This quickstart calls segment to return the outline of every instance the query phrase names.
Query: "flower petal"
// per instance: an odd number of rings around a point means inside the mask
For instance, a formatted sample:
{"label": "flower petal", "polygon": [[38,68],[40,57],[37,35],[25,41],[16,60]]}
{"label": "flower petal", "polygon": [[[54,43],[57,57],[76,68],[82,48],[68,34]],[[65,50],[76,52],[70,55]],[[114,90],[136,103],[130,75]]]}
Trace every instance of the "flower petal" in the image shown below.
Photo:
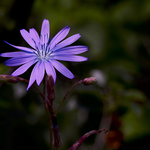
{"label": "flower petal", "polygon": [[34,82],[36,80],[36,76],[38,69],[38,64],[39,66],[38,62],[34,67],[31,73],[28,86],[27,89],[28,90]]}
{"label": "flower petal", "polygon": [[35,63],[36,63],[37,60],[31,60],[31,61],[23,65],[16,70],[11,74],[13,76],[17,76],[22,74],[30,67]]}
{"label": "flower petal", "polygon": [[32,29],[29,29],[29,32],[31,37],[35,44],[36,49],[39,49],[39,44],[40,40],[39,36],[37,32],[34,28],[30,28]]}
{"label": "flower petal", "polygon": [[65,55],[57,55],[53,56],[53,59],[65,61],[78,62],[87,61],[87,58],[82,56],[71,55],[67,55],[63,54]]}
{"label": "flower petal", "polygon": [[52,60],[51,62],[54,67],[62,74],[68,78],[73,79],[74,77],[74,75],[61,63],[55,60]]}
{"label": "flower petal", "polygon": [[4,53],[0,54],[1,57],[27,57],[32,55],[36,55],[33,53],[34,54],[23,52],[7,52],[9,53]]}
{"label": "flower petal", "polygon": [[81,37],[81,35],[80,34],[76,34],[74,35],[73,35],[63,41],[57,45],[56,44],[55,50],[57,50],[61,48],[69,45],[73,43]]}
{"label": "flower petal", "polygon": [[32,47],[36,49],[34,41],[32,40],[32,36],[31,38],[29,31],[28,33],[25,29],[21,29],[23,30],[20,30],[20,32],[25,41]]}
{"label": "flower petal", "polygon": [[16,57],[12,58],[11,58],[6,61],[5,60],[5,65],[8,66],[16,66],[21,65],[30,61],[35,60],[36,60],[35,55],[34,57],[32,56],[28,57],[20,57],[14,58]]}
{"label": "flower petal", "polygon": [[45,62],[41,61],[39,62],[38,63],[38,67],[37,65],[38,68],[36,72],[36,79],[37,85],[41,85],[40,84],[44,77],[45,72],[45,68],[44,63]]}
{"label": "flower petal", "polygon": [[30,48],[20,46],[16,46],[9,43],[5,41],[3,41],[13,47],[26,52],[34,52],[34,50]]}
{"label": "flower petal", "polygon": [[88,47],[86,46],[68,46],[70,47],[65,47],[57,50],[53,52],[53,53],[57,55],[57,54],[61,55],[62,54],[80,54],[87,51],[88,49]]}
{"label": "flower petal", "polygon": [[56,72],[52,64],[51,63],[51,62],[46,61],[45,64],[46,73],[49,75],[53,75],[52,76],[55,84],[56,78]]}
{"label": "flower petal", "polygon": [[42,24],[41,31],[41,42],[42,46],[44,43],[46,46],[49,40],[49,31],[50,33],[49,25],[49,21],[46,19],[44,19]]}
{"label": "flower petal", "polygon": [[58,43],[66,37],[70,30],[70,28],[71,27],[67,26],[65,27],[56,34],[51,41],[49,46],[51,50],[52,49],[53,49],[57,43]]}

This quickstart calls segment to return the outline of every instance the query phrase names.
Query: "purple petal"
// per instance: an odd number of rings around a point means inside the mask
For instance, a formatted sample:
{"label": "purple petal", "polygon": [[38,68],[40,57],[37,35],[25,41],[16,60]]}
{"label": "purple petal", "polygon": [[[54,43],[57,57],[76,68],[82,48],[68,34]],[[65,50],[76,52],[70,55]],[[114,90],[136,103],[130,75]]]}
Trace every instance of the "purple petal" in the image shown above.
{"label": "purple petal", "polygon": [[9,52],[7,53],[2,53],[0,56],[3,57],[27,57],[32,55],[36,55],[33,53],[19,52]]}
{"label": "purple petal", "polygon": [[70,47],[65,47],[57,50],[53,52],[53,53],[57,55],[57,54],[61,55],[62,54],[80,54],[87,51],[88,49],[88,47],[84,46],[68,46]]}
{"label": "purple petal", "polygon": [[3,41],[13,47],[26,52],[34,52],[34,50],[30,48],[20,46],[16,46],[9,43],[5,41]]}
{"label": "purple petal", "polygon": [[28,33],[25,29],[21,29],[23,30],[20,30],[20,32],[25,41],[32,47],[35,49],[36,49],[34,41],[32,40],[32,36],[31,38],[29,31]]}
{"label": "purple petal", "polygon": [[41,61],[39,62],[38,63],[38,69],[36,71],[36,79],[37,85],[41,85],[40,84],[44,77],[45,72],[45,68],[44,63],[45,62]]}
{"label": "purple petal", "polygon": [[56,44],[55,50],[57,50],[61,48],[69,45],[73,43],[81,37],[81,35],[80,34],[77,34],[73,35],[70,37],[66,39],[57,45]]}
{"label": "purple petal", "polygon": [[11,58],[6,61],[5,60],[5,65],[8,66],[16,66],[21,65],[30,61],[35,60],[36,60],[35,55],[34,57],[32,56],[28,57],[24,57],[16,58]]}
{"label": "purple petal", "polygon": [[36,63],[36,60],[33,60],[23,65],[16,70],[10,75],[15,76],[17,76],[23,74],[25,71],[26,73],[26,70],[30,67],[35,63]]}
{"label": "purple petal", "polygon": [[42,24],[41,31],[41,44],[43,44],[47,45],[47,44],[49,40],[49,31],[50,33],[49,25],[49,21],[46,19],[45,18]]}
{"label": "purple petal", "polygon": [[70,31],[70,27],[67,26],[61,30],[55,35],[51,41],[49,47],[50,45],[50,49],[53,49],[55,45],[65,38],[69,32]]}
{"label": "purple petal", "polygon": [[73,79],[74,77],[74,75],[61,63],[55,60],[52,60],[51,62],[54,67],[62,74],[68,78]]}
{"label": "purple petal", "polygon": [[56,78],[56,72],[52,64],[51,63],[51,62],[46,61],[45,64],[46,71],[48,75],[52,75],[54,82],[55,84]]}
{"label": "purple petal", "polygon": [[66,61],[78,62],[87,61],[88,58],[82,56],[68,55],[57,55],[53,56],[53,59],[59,60]]}
{"label": "purple petal", "polygon": [[40,40],[39,36],[37,32],[34,28],[33,28],[29,30],[30,35],[32,39],[36,45],[37,48],[35,49],[39,48],[39,44]]}
{"label": "purple petal", "polygon": [[34,82],[36,80],[36,76],[38,69],[38,64],[39,66],[38,62],[34,67],[31,73],[28,86],[27,89],[28,90]]}

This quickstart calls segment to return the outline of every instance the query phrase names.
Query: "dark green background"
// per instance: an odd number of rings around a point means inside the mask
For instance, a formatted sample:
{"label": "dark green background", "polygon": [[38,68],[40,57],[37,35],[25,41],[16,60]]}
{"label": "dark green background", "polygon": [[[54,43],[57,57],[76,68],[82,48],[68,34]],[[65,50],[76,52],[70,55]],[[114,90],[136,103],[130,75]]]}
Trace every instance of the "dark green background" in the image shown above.
{"label": "dark green background", "polygon": [[[56,111],[65,94],[74,83],[82,79],[90,76],[94,76],[98,78],[98,82],[94,85],[87,87],[81,84],[73,90],[69,95],[66,101],[58,115],[58,123],[63,144],[62,150],[66,150],[77,140],[84,134],[94,129],[107,128],[110,130],[106,143],[104,139],[105,134],[101,133],[98,142],[102,146],[94,150],[101,150],[105,143],[104,150],[111,150],[115,149],[126,150],[137,150],[150,149],[150,91],[150,0],[25,0],[0,0],[0,52],[17,51],[2,41],[5,40],[10,43],[16,45],[28,46],[21,36],[19,30],[23,29],[35,28],[39,34],[43,19],[48,19],[50,22],[50,34],[51,38],[60,30],[67,25],[71,27],[68,37],[79,32],[82,36],[74,45],[86,45],[90,49],[86,53],[81,55],[88,57],[88,61],[79,63],[67,62],[63,63],[72,71],[75,76],[74,80],[69,80],[57,72],[57,80],[55,86],[56,99],[54,102],[54,110]],[[0,149],[5,150],[16,150],[20,149],[25,150],[27,149],[46,150],[50,149],[49,142],[49,137],[48,120],[46,116],[42,100],[38,93],[32,88],[26,91],[27,84],[20,82],[16,84],[6,83],[0,83]],[[92,150],[95,145],[96,136],[92,136],[85,141],[79,150]],[[5,58],[0,58],[0,74],[11,74],[15,68],[11,68],[4,66]],[[20,77],[29,79],[32,67]]]}

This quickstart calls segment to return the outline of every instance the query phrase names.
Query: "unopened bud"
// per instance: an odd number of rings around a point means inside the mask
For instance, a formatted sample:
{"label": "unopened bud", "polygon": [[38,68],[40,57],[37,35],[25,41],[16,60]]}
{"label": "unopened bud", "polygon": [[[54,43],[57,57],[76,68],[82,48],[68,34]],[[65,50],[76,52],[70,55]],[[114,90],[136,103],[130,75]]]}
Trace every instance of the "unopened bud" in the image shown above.
{"label": "unopened bud", "polygon": [[52,75],[47,75],[47,98],[52,101],[55,99],[55,95],[54,86],[54,81]]}
{"label": "unopened bud", "polygon": [[18,77],[14,77],[10,75],[0,75],[0,82],[6,82],[17,83],[19,81]]}
{"label": "unopened bud", "polygon": [[97,79],[94,77],[88,77],[90,78],[85,78],[82,83],[85,85],[90,85],[95,83],[96,81],[97,83]]}

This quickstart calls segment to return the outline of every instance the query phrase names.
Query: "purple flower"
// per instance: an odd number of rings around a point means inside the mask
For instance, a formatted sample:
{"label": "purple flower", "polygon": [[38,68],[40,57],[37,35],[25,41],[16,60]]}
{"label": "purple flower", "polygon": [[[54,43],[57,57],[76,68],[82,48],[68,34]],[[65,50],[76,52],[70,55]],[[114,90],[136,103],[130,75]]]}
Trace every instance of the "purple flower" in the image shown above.
{"label": "purple flower", "polygon": [[87,59],[86,57],[78,56],[73,54],[79,54],[84,52],[88,50],[89,49],[85,46],[68,46],[76,41],[81,37],[80,34],[75,34],[64,40],[63,40],[67,35],[69,33],[70,27],[66,26],[55,35],[50,41],[49,37],[49,31],[50,33],[49,25],[49,21],[45,19],[44,18],[42,25],[40,38],[37,32],[34,28],[29,29],[29,32],[24,29],[20,30],[20,32],[25,41],[33,48],[29,48],[20,46],[16,46],[6,42],[7,44],[20,50],[22,51],[17,52],[12,52],[4,53],[0,54],[0,56],[5,57],[12,57],[6,61],[5,60],[5,65],[10,66],[17,66],[22,65],[10,75],[15,76],[17,76],[23,74],[30,67],[34,64],[35,64],[30,76],[29,83],[27,89],[28,90],[34,82],[36,79],[37,85],[40,85],[41,81],[42,81],[45,74],[45,70],[48,75],[52,75],[55,83],[56,79],[56,74],[55,69],[56,69],[62,74],[68,78],[72,79],[74,76],[63,64],[56,60],[66,61],[79,62],[86,61]]}

